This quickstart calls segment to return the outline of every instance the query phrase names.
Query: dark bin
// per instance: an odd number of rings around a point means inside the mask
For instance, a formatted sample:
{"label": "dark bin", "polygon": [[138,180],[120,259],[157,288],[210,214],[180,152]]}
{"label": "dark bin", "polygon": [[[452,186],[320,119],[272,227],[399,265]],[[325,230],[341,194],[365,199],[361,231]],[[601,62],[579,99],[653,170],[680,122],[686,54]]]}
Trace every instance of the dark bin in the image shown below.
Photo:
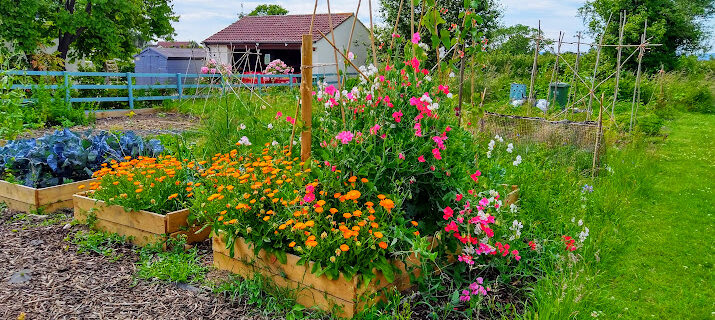
{"label": "dark bin", "polygon": [[568,102],[568,94],[570,85],[568,83],[558,82],[556,83],[551,83],[549,87],[549,94],[548,98],[549,102],[556,102],[560,107],[565,108]]}

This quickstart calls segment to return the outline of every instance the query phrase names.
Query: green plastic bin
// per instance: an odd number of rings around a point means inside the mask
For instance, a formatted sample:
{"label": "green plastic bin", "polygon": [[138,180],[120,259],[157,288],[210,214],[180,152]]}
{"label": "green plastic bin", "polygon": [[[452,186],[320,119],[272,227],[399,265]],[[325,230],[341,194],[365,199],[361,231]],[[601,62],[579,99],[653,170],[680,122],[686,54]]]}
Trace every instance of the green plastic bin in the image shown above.
{"label": "green plastic bin", "polygon": [[568,95],[570,84],[561,82],[557,82],[555,83],[551,83],[549,87],[550,87],[549,94],[548,98],[549,102],[556,102],[561,108],[565,108],[568,102]]}

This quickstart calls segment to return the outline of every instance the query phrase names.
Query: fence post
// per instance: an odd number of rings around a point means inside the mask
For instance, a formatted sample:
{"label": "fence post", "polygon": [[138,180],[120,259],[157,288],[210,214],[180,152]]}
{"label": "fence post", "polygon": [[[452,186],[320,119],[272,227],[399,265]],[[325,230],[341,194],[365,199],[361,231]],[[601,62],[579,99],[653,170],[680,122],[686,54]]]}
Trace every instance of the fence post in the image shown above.
{"label": "fence post", "polygon": [[131,71],[126,73],[127,80],[128,100],[130,109],[134,109],[133,87],[132,79],[132,75]]}
{"label": "fence post", "polygon": [[180,100],[184,99],[183,98],[183,90],[182,81],[182,77],[181,73],[177,73],[177,88],[179,99]]}
{"label": "fence post", "polygon": [[64,82],[65,90],[65,102],[68,108],[71,108],[71,96],[70,89],[69,76],[67,72],[68,71],[63,71]]}
{"label": "fence post", "polygon": [[289,77],[289,86],[292,90],[293,86],[293,74],[290,74]]}
{"label": "fence post", "polygon": [[222,89],[222,96],[225,96],[226,92],[225,84],[223,74],[218,74],[221,76],[219,77]]}

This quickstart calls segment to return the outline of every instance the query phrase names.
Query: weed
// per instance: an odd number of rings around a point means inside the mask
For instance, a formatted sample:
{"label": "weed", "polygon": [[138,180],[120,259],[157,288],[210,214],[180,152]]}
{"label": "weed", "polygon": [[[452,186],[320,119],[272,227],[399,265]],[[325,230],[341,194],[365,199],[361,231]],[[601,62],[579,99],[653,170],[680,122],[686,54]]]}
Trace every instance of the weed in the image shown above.
{"label": "weed", "polygon": [[164,243],[158,243],[141,248],[138,253],[140,258],[137,264],[137,272],[135,277],[141,279],[153,279],[184,283],[201,283],[208,271],[207,267],[201,264],[200,258],[196,247],[184,251],[185,239],[169,239],[165,245],[171,250],[163,251]]}
{"label": "weed", "polygon": [[126,237],[99,231],[90,230],[86,231],[81,230],[73,234],[68,235],[64,240],[68,241],[77,246],[77,253],[95,253],[110,258],[110,261],[116,261],[122,258],[124,254],[117,253],[117,247],[123,244],[127,241]]}

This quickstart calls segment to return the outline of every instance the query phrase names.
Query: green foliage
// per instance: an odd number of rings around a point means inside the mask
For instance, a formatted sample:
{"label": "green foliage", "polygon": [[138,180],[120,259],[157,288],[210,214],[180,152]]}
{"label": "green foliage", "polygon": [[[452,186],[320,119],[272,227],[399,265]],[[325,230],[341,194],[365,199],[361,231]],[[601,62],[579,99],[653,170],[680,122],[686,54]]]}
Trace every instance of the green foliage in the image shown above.
{"label": "green foliage", "polygon": [[262,4],[257,6],[254,10],[249,13],[248,16],[259,16],[280,15],[284,15],[288,14],[288,10],[279,5],[273,4]]}
{"label": "green foliage", "polygon": [[90,230],[86,231],[81,230],[72,235],[71,233],[65,240],[68,241],[77,246],[77,253],[98,254],[107,257],[114,261],[121,259],[123,255],[117,252],[117,248],[123,245],[126,240],[125,237],[115,234],[111,234],[99,231]]}
{"label": "green foliage", "polygon": [[664,122],[662,118],[654,114],[648,114],[639,118],[637,124],[637,129],[645,134],[649,136],[656,136],[660,131],[662,127]]}
{"label": "green foliage", "polygon": [[[539,30],[535,28],[520,24],[519,24],[508,27],[502,27],[497,29],[493,32],[493,36],[490,40],[490,47],[501,52],[513,55],[524,54],[534,55],[533,54],[535,47],[535,40],[539,35]],[[553,43],[553,40],[546,39],[541,42],[541,45],[549,45]],[[543,30],[540,37],[545,38]]]}
{"label": "green foliage", "polygon": [[[589,0],[579,10],[579,14],[587,24],[592,34],[596,35],[602,33],[605,26],[606,30],[605,43],[618,44],[619,26],[619,12],[624,11],[629,15],[624,28],[624,44],[640,44],[644,27],[647,21],[646,37],[650,43],[656,43],[662,45],[650,49],[648,54],[643,57],[643,65],[646,70],[656,71],[662,64],[668,69],[673,69],[677,63],[676,55],[682,52],[696,52],[707,48],[709,31],[708,24],[715,13],[715,0],[658,0],[636,1],[598,0]],[[616,48],[604,48],[604,54],[616,57]],[[633,59],[626,64],[630,69],[634,70],[637,64]],[[610,16],[611,22],[606,26]]]}
{"label": "green foliage", "polygon": [[[139,259],[137,266],[136,278],[149,280],[154,279],[158,280],[185,283],[201,283],[209,268],[201,263],[197,247],[186,250],[185,247],[186,242],[184,238],[179,239],[170,239],[165,243],[159,243],[152,245],[145,246],[139,250]],[[164,250],[164,244],[169,248],[169,250]]]}
{"label": "green foliage", "polygon": [[[36,53],[44,46],[49,46],[54,39],[58,40],[58,56],[62,59],[86,57],[97,63],[112,58],[128,59],[134,54],[138,43],[142,43],[158,37],[171,37],[174,32],[171,22],[179,21],[169,0],[144,0],[132,2],[113,0],[99,2],[86,0],[60,2],[47,0],[0,0],[0,7],[5,9],[1,22],[0,36],[17,44],[20,50],[29,53]],[[71,52],[72,56],[67,56]]]}

